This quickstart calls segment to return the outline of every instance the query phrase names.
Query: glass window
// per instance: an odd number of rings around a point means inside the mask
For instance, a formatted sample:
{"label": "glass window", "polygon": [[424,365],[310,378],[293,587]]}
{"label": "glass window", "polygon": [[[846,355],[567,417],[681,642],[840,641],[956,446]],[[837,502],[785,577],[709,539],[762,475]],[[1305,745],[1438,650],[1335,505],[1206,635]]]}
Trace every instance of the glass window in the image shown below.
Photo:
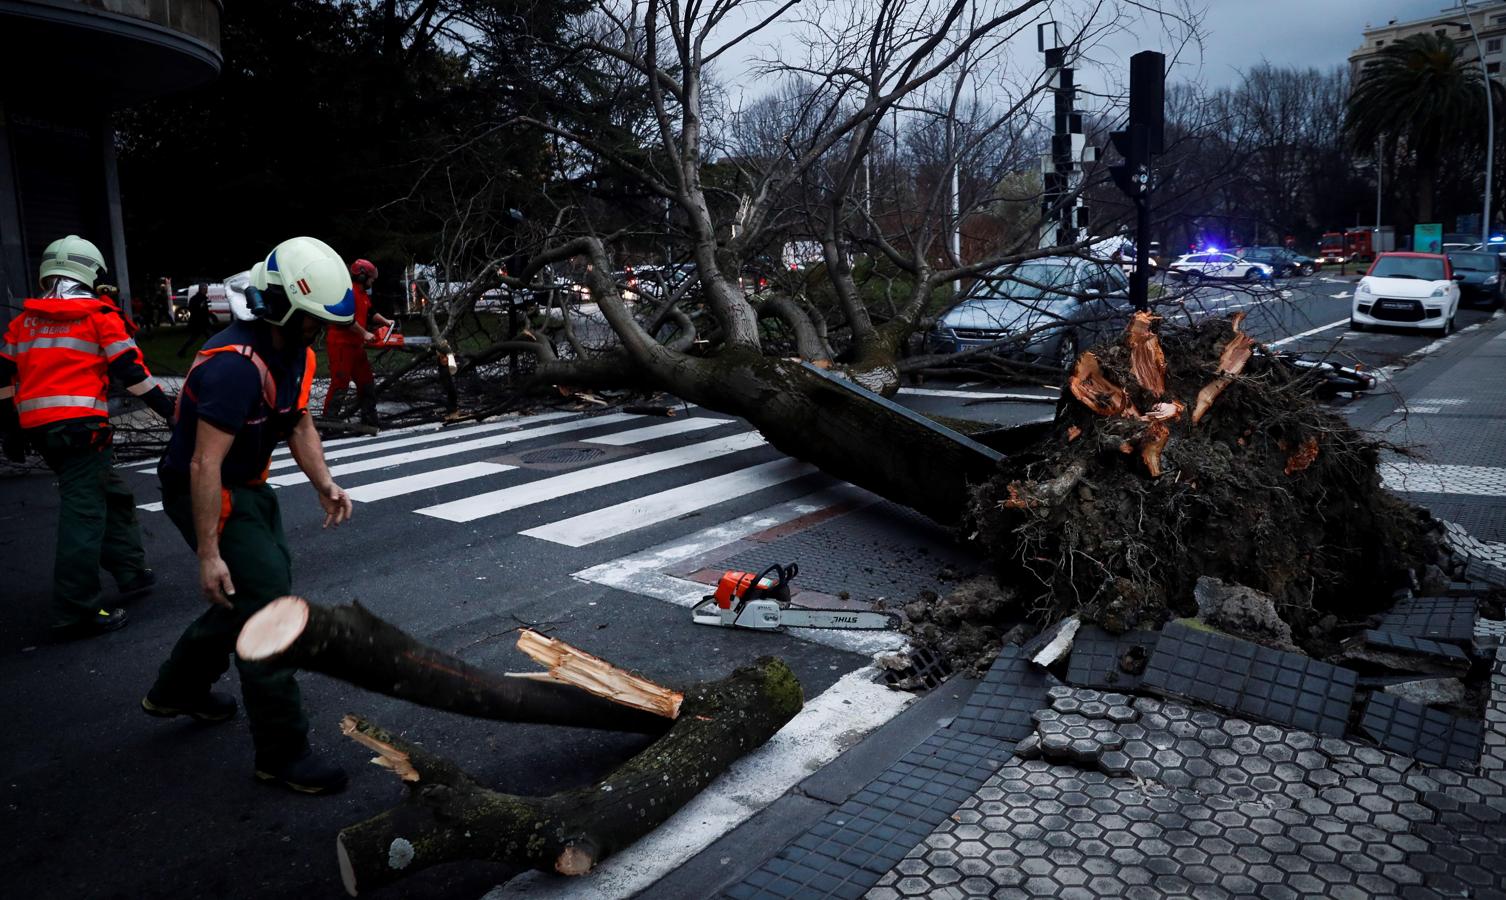
{"label": "glass window", "polygon": [[1384,40],[1377,40],[1374,45],[1379,48],[1384,46],[1385,42]]}
{"label": "glass window", "polygon": [[1500,52],[1502,47],[1502,38],[1490,38],[1485,41],[1485,46],[1486,52],[1491,53]]}
{"label": "glass window", "polygon": [[1455,252],[1447,254],[1449,259],[1455,269],[1462,270],[1492,272],[1497,271],[1498,263],[1496,255],[1487,253]]}
{"label": "glass window", "polygon": [[1371,276],[1435,281],[1444,280],[1444,259],[1433,257],[1382,256],[1373,264],[1372,268],[1367,274]]}
{"label": "glass window", "polygon": [[1486,64],[1487,74],[1496,74],[1500,72],[1501,64],[1498,62],[1490,62]]}

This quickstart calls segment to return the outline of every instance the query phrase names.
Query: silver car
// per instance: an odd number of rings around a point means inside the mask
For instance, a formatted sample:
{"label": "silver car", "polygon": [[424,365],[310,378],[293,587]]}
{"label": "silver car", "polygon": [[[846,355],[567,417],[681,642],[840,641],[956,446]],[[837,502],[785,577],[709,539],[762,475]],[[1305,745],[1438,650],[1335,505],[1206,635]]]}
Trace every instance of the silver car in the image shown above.
{"label": "silver car", "polygon": [[1050,257],[1004,267],[981,277],[962,300],[942,314],[927,336],[926,346],[931,353],[958,353],[1014,337],[1018,343],[1000,345],[998,352],[1014,359],[1062,368],[1070,367],[1080,349],[1122,330],[1130,314],[1127,278],[1117,265],[1078,258]]}

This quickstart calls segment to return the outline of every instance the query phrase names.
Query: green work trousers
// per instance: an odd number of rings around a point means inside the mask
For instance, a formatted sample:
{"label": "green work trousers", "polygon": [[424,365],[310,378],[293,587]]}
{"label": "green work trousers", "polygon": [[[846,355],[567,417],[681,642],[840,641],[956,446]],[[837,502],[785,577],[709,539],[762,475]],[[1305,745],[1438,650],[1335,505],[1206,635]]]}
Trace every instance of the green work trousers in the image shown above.
{"label": "green work trousers", "polygon": [[[239,631],[248,618],[273,600],[291,592],[291,557],[283,532],[277,498],[270,486],[256,485],[229,490],[230,508],[219,537],[219,552],[228,567],[235,590],[231,609],[212,604],[187,628],[160,669],[154,691],[166,700],[190,701],[203,697],[227,669]],[[307,722],[293,668],[283,665],[246,661],[236,658],[258,764],[275,765],[296,759],[307,751]],[[164,510],[194,549],[197,543],[189,491],[163,486]]]}
{"label": "green work trousers", "polygon": [[101,567],[122,587],[143,578],[146,568],[134,496],[113,465],[110,425],[102,419],[98,424],[77,422],[31,430],[29,438],[58,479],[60,502],[53,585],[54,626],[67,626],[94,618],[101,607]]}

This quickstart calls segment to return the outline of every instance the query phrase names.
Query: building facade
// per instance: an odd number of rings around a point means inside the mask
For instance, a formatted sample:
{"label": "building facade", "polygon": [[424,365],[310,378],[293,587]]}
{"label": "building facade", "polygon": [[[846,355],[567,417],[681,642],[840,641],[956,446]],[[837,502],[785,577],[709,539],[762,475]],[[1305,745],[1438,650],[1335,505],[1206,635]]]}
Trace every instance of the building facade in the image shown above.
{"label": "building facade", "polygon": [[204,84],[217,77],[223,61],[220,46],[221,0],[0,0],[0,327],[16,312],[22,299],[35,292],[36,265],[43,248],[54,239],[74,232],[93,241],[105,253],[109,281],[119,284],[128,303],[130,277],[114,151],[113,112],[131,104]]}
{"label": "building facade", "polygon": [[[1351,79],[1356,81],[1384,47],[1414,35],[1432,33],[1452,39],[1461,48],[1463,60],[1478,61],[1483,50],[1487,73],[1494,80],[1506,85],[1506,0],[1480,0],[1461,6],[1457,4],[1443,7],[1433,16],[1407,21],[1391,20],[1383,25],[1370,26],[1364,29],[1362,45],[1349,55]],[[1479,51],[1476,45],[1475,36],[1479,38]]]}

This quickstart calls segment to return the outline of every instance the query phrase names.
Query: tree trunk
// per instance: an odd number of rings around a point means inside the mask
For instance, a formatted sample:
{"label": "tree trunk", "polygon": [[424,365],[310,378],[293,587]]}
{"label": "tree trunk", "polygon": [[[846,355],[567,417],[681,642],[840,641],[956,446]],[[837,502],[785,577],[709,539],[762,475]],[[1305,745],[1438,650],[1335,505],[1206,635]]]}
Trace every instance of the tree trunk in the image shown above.
{"label": "tree trunk", "polygon": [[455,657],[422,644],[357,604],[332,608],[318,607],[295,596],[277,599],[248,620],[237,641],[237,654],[248,660],[272,659],[335,677],[370,691],[430,707],[484,719],[595,728],[660,735],[670,726],[669,717],[625,706],[559,680],[544,680],[536,675],[496,675],[476,668]]}
{"label": "tree trunk", "polygon": [[960,441],[924,424],[923,417],[891,409],[789,360],[767,358],[755,353],[728,350],[693,367],[677,370],[673,381],[660,385],[666,390],[709,409],[746,418],[777,450],[811,463],[830,474],[921,512],[941,524],[949,526],[959,523],[969,498],[969,484],[984,481],[996,471],[996,458],[981,452],[971,441]]}
{"label": "tree trunk", "polygon": [[459,768],[354,716],[345,717],[344,733],[379,753],[375,762],[397,774],[410,789],[401,805],[341,831],[336,844],[343,883],[351,896],[389,884],[430,865],[465,859],[496,861],[579,875],[661,824],[737,760],[765,742],[799,711],[804,701],[798,680],[782,661],[767,657],[723,680],[687,689],[680,715],[669,731],[598,784],[545,797],[514,796],[487,790]]}

